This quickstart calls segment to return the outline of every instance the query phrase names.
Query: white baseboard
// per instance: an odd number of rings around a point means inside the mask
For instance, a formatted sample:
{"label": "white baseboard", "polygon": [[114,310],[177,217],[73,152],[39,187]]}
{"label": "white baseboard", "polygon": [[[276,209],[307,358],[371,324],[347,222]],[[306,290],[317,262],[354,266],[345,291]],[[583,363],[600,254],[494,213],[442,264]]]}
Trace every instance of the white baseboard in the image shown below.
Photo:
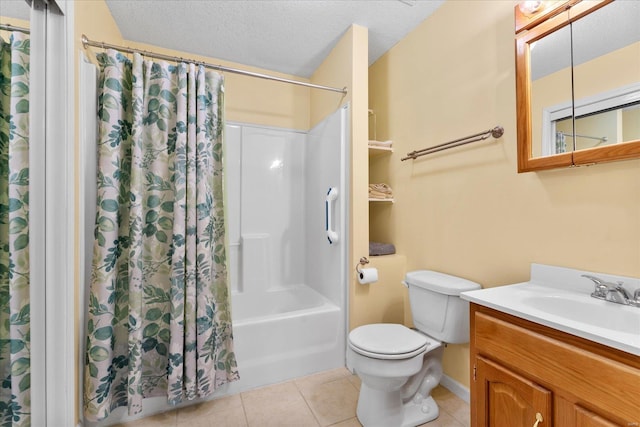
{"label": "white baseboard", "polygon": [[443,375],[440,382],[441,385],[463,400],[470,405],[470,393],[469,389],[462,384],[453,379],[445,374]]}

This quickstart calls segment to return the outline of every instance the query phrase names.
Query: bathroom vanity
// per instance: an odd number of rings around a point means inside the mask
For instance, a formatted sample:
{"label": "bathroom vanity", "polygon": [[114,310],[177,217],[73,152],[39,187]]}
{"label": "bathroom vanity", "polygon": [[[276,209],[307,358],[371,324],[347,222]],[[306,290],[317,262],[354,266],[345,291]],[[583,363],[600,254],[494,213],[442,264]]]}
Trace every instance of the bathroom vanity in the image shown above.
{"label": "bathroom vanity", "polygon": [[[471,425],[475,427],[488,426],[500,427],[545,426],[569,427],[640,426],[640,308],[591,299],[589,285],[578,271],[554,267],[533,265],[532,280],[525,283],[465,293],[462,297],[470,302],[471,346]],[[628,278],[635,287],[637,280]]]}

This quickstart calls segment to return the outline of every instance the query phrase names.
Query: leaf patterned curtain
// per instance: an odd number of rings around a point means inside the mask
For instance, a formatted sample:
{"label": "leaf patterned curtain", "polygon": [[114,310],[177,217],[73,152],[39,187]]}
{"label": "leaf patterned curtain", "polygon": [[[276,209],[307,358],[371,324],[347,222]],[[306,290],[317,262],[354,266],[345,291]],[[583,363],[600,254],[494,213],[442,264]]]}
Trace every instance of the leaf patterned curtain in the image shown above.
{"label": "leaf patterned curtain", "polygon": [[99,129],[97,186],[98,193],[92,277],[89,299],[84,399],[85,415],[88,420],[102,420],[116,407],[127,405],[130,414],[140,413],[144,397],[165,396],[173,404],[211,394],[221,385],[239,378],[234,354],[227,279],[222,175],[223,79],[219,74],[191,64],[172,65],[147,61],[136,53],[132,61],[116,51],[110,50],[98,56],[101,71],[98,98]]}
{"label": "leaf patterned curtain", "polygon": [[29,238],[29,70],[30,42],[27,34],[13,32],[8,43],[0,38],[0,426],[30,426],[30,351]]}

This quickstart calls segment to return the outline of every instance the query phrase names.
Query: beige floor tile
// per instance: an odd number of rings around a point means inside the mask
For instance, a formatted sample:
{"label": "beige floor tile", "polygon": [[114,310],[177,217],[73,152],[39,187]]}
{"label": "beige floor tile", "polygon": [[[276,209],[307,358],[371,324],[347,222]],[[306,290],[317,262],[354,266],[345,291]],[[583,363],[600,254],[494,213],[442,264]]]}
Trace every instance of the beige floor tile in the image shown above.
{"label": "beige floor tile", "polygon": [[430,422],[421,425],[418,427],[465,427],[465,425],[461,423],[444,411],[440,411],[440,414],[438,418]]}
{"label": "beige floor tile", "polygon": [[245,406],[254,404],[255,403],[292,403],[303,402],[304,400],[300,392],[292,380],[289,382],[276,384],[241,393],[242,402]]}
{"label": "beige floor tile", "polygon": [[441,410],[446,412],[458,421],[464,425],[470,425],[470,409],[468,404],[450,391],[441,386],[438,386],[433,390],[432,395],[436,401]]}
{"label": "beige floor tile", "polygon": [[247,427],[248,425],[243,406],[237,406],[235,407],[229,407],[225,409],[220,409],[213,412],[200,414],[196,412],[191,413],[188,417],[181,417],[179,413],[176,427]]}
{"label": "beige floor tile", "polygon": [[358,391],[347,377],[322,384],[310,385],[301,391],[307,403],[315,415],[321,426],[328,426],[354,417],[356,413],[356,408],[358,397]]}
{"label": "beige floor tile", "polygon": [[345,368],[339,368],[299,378],[294,380],[295,384],[300,390],[317,385],[333,381],[347,377],[351,375],[350,371]]}
{"label": "beige floor tile", "polygon": [[249,427],[319,427],[319,425],[306,403],[303,401],[291,403],[286,403],[274,401],[269,402],[264,401],[260,402],[254,402],[251,404],[245,404],[245,412]]}
{"label": "beige floor tile", "polygon": [[209,415],[218,412],[228,410],[229,408],[242,407],[242,401],[239,394],[237,395],[227,396],[188,406],[183,407],[178,410],[178,420],[186,420],[199,417],[205,415]]}
{"label": "beige floor tile", "polygon": [[348,420],[347,420],[331,425],[331,427],[362,427],[362,426],[356,417],[355,417]]}
{"label": "beige floor tile", "polygon": [[[131,422],[118,424],[119,427],[321,427],[362,427],[355,416],[359,390],[361,382],[357,376],[353,375],[345,368],[328,371],[287,382],[217,399]],[[432,395],[440,408],[440,418],[419,427],[470,427],[469,405],[441,385],[433,390]]]}
{"label": "beige floor tile", "polygon": [[177,427],[246,427],[247,423],[240,395],[234,395],[232,396],[224,397],[182,408],[178,411],[177,420]]}
{"label": "beige floor tile", "polygon": [[288,382],[241,393],[241,396],[248,424],[251,427],[315,427],[319,425],[298,389],[293,382]]}
{"label": "beige floor tile", "polygon": [[174,427],[176,424],[177,415],[177,411],[170,411],[137,420],[118,424],[114,425],[114,427],[156,427],[160,426],[167,427]]}
{"label": "beige floor tile", "polygon": [[470,409],[468,405],[463,401],[462,405],[453,411],[447,411],[451,415],[464,426],[470,426]]}
{"label": "beige floor tile", "polygon": [[361,382],[360,378],[356,375],[352,375],[348,377],[349,381],[359,390],[360,390]]}

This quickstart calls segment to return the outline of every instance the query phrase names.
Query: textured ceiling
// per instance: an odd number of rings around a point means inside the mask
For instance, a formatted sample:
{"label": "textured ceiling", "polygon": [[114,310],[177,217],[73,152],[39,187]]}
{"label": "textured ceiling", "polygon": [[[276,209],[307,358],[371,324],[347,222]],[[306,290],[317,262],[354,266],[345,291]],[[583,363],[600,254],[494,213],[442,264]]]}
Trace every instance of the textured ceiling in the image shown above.
{"label": "textured ceiling", "polygon": [[[30,16],[30,12],[28,4],[23,0],[0,0],[0,16],[21,19],[29,22]],[[6,20],[6,23],[11,23],[11,20]]]}
{"label": "textured ceiling", "polygon": [[374,62],[440,6],[445,0],[212,0],[105,0],[125,39],[207,56],[303,77],[310,77],[350,26],[356,24],[369,28],[369,64]]}

